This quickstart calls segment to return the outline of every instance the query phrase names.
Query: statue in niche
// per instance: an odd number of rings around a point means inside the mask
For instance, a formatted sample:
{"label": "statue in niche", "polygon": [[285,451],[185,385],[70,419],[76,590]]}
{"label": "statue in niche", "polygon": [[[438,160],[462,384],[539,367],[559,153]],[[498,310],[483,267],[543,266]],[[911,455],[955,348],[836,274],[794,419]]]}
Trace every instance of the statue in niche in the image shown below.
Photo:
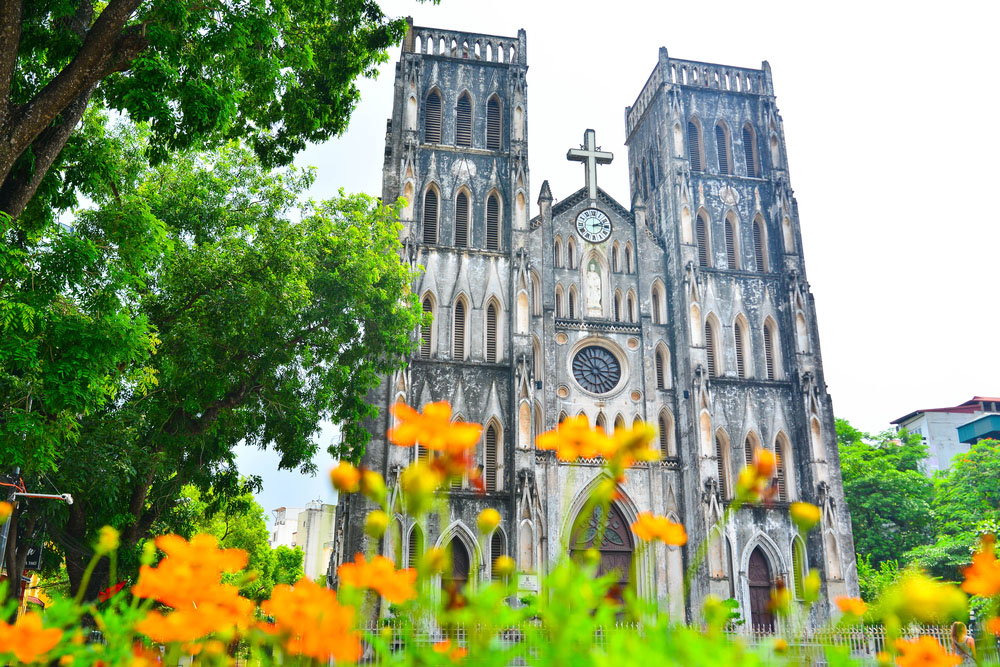
{"label": "statue in niche", "polygon": [[588,265],[587,274],[587,312],[588,316],[601,316],[603,312],[602,303],[602,281],[598,265],[596,261],[592,260]]}

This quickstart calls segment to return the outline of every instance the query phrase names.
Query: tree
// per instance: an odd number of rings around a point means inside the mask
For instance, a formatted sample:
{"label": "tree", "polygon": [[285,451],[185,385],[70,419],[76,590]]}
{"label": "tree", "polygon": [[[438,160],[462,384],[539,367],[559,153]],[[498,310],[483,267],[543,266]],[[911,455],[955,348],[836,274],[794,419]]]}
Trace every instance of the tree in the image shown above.
{"label": "tree", "polygon": [[838,419],[836,423],[845,499],[850,509],[856,551],[860,558],[869,559],[875,569],[884,561],[897,559],[910,549],[933,540],[931,509],[933,483],[919,468],[928,452],[919,435],[904,432],[896,433],[888,431],[873,436],[853,428],[846,420]]}
{"label": "tree", "polygon": [[375,76],[377,65],[386,61],[388,47],[399,42],[405,31],[404,19],[388,20],[373,0],[246,0],[108,0],[105,4],[84,0],[8,0],[0,4],[0,211],[17,220],[37,191],[45,195],[33,201],[32,218],[48,218],[54,201],[73,199],[73,191],[90,178],[85,166],[63,152],[90,104],[96,101],[152,128],[147,151],[154,162],[162,161],[173,151],[220,144],[238,137],[251,144],[266,166],[287,165],[308,141],[319,142],[342,132],[359,97],[355,82],[357,76]]}
{"label": "tree", "polygon": [[[270,173],[245,147],[230,145],[212,153],[184,152],[155,167],[135,166],[133,179],[99,198],[95,209],[82,211],[71,235],[82,229],[115,229],[141,218],[144,228],[160,230],[154,256],[145,258],[145,277],[128,306],[155,339],[155,352],[123,366],[104,405],[80,417],[74,437],[53,440],[47,453],[30,462],[35,479],[71,493],[77,501],[69,508],[31,505],[26,512],[45,519],[54,538],[66,554],[69,578],[76,587],[89,559],[89,541],[102,524],[120,527],[125,548],[135,548],[159,518],[175,505],[182,487],[189,483],[220,496],[236,497],[260,480],[240,480],[232,449],[241,442],[279,452],[281,468],[311,471],[321,421],[339,422],[344,437],[337,456],[359,457],[369,437],[361,422],[377,413],[365,397],[381,378],[400,367],[411,350],[411,334],[420,319],[419,305],[408,289],[413,275],[401,256],[396,208],[383,206],[366,195],[343,195],[327,202],[300,204],[298,197],[311,182],[311,172]],[[2,441],[0,459],[10,461],[22,444],[9,438]],[[145,134],[121,130],[123,145],[142,146]],[[99,570],[91,581],[90,597],[103,587],[107,574]]]}
{"label": "tree", "polygon": [[933,574],[951,580],[960,580],[960,567],[968,564],[981,536],[986,533],[996,534],[1000,525],[1000,441],[989,439],[976,442],[968,451],[955,456],[950,467],[937,473],[934,480],[934,498],[932,507],[936,539],[916,547],[906,556],[926,568]]}

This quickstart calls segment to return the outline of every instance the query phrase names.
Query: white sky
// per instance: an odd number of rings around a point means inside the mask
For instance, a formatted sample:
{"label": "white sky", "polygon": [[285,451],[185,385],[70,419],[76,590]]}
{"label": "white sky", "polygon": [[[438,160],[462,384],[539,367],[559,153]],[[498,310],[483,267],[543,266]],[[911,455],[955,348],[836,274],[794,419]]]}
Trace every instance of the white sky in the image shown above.
{"label": "white sky", "polygon": [[[585,128],[595,128],[599,145],[615,153],[615,162],[598,170],[599,185],[629,208],[623,109],[634,101],[655,64],[659,46],[666,46],[673,57],[748,67],[771,63],[778,106],[783,116],[792,185],[798,201],[808,279],[816,299],[826,377],[837,415],[873,432],[913,409],[959,404],[974,394],[1000,396],[1000,359],[992,336],[1000,324],[993,278],[1000,239],[998,188],[1000,140],[993,124],[1000,74],[996,30],[1000,22],[1000,3],[959,1],[931,4],[924,2],[655,2],[573,3],[509,0],[498,4],[445,0],[439,5],[399,0],[382,1],[388,15],[413,15],[415,25],[514,36],[521,27],[527,31],[529,148],[532,208],[543,180],[548,179],[557,200],[583,186],[583,167],[565,160],[566,149],[580,145]],[[378,80],[361,82],[362,100],[344,137],[304,151],[296,163],[319,168],[314,197],[333,197],[339,188],[380,195],[386,120],[391,113],[394,66],[400,50],[394,49]],[[311,498],[331,495],[325,473],[311,480],[269,473],[273,458],[241,456],[241,466],[266,476],[265,507],[302,504]]]}

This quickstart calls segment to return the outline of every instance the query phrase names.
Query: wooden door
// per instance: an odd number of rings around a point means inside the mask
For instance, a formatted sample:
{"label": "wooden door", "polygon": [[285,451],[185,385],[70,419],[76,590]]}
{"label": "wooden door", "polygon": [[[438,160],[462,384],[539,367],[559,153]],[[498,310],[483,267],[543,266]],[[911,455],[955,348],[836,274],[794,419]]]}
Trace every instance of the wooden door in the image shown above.
{"label": "wooden door", "polygon": [[768,562],[760,548],[755,548],[750,557],[748,567],[748,578],[751,616],[750,622],[753,627],[763,629],[769,632],[774,631],[774,617],[769,607],[772,589],[772,576]]}
{"label": "wooden door", "polygon": [[602,538],[598,543],[599,528],[605,512],[598,506],[588,518],[579,517],[571,544],[571,551],[574,556],[578,556],[591,547],[597,548],[601,556],[597,572],[598,577],[614,572],[617,582],[616,590],[610,592],[614,597],[621,598],[621,594],[629,584],[634,546],[629,525],[617,505],[611,504]]}

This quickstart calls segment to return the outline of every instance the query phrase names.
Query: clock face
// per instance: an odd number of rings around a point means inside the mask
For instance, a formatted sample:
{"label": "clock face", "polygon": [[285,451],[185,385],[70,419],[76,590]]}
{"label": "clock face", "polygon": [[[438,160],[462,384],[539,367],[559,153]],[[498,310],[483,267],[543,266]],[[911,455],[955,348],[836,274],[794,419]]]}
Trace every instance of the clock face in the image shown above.
{"label": "clock face", "polygon": [[582,211],[577,217],[576,224],[578,232],[584,239],[592,243],[598,243],[602,242],[608,238],[612,229],[611,221],[605,213],[598,209],[594,208],[589,208]]}

